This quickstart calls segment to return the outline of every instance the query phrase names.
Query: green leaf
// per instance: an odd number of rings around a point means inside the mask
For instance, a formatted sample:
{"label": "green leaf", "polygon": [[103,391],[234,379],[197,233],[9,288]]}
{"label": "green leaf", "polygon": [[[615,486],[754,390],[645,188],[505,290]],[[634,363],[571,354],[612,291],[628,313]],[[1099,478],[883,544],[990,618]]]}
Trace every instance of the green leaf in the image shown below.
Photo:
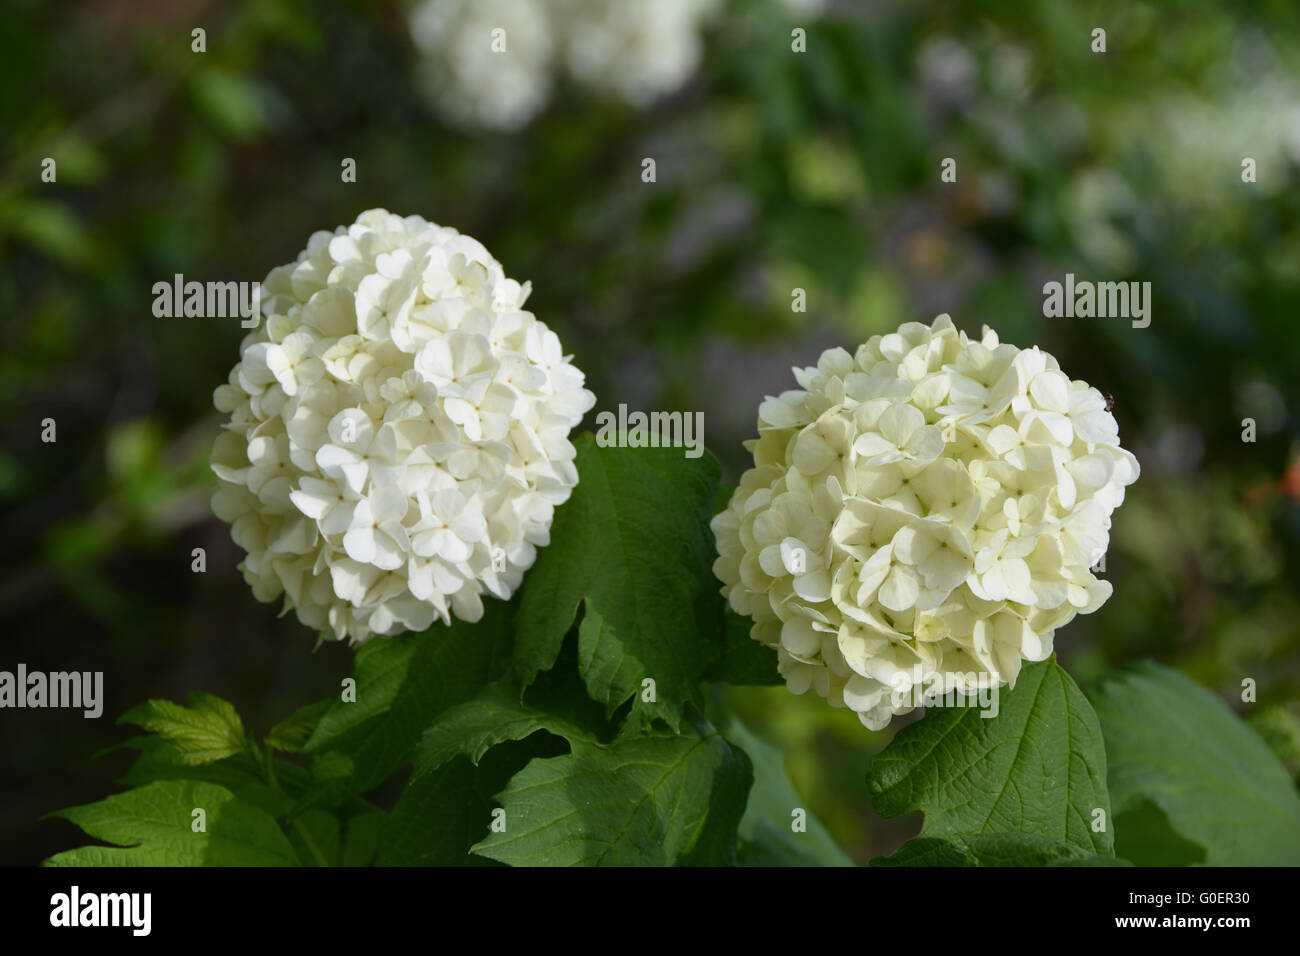
{"label": "green leaf", "polygon": [[747,798],[754,781],[752,763],[744,751],[728,745],[730,753],[720,760],[714,774],[710,804],[703,828],[694,845],[677,863],[682,866],[738,866],[738,829],[747,805]]}
{"label": "green leaf", "polygon": [[379,865],[427,866],[432,865],[486,866],[499,865],[496,861],[471,854],[471,847],[486,835],[499,803],[495,795],[534,757],[552,757],[566,749],[560,741],[546,734],[535,734],[524,740],[512,741],[490,748],[477,766],[461,754],[436,769],[411,779],[379,834]]}
{"label": "green leaf", "polygon": [[470,847],[487,834],[497,792],[534,757],[552,757],[569,752],[571,739],[595,745],[600,736],[613,736],[613,730],[603,719],[601,707],[586,695],[568,642],[561,659],[569,666],[545,673],[527,692],[527,700],[515,679],[504,679],[486,687],[475,699],[445,710],[424,733],[416,753],[411,778],[385,824],[381,838],[380,863],[400,865],[482,865],[496,862],[469,854]]}
{"label": "green leaf", "polygon": [[286,753],[297,753],[301,751],[312,734],[319,721],[332,705],[332,700],[323,700],[301,707],[290,716],[272,728],[265,741],[268,746]]}
{"label": "green leaf", "polygon": [[778,672],[776,651],[749,637],[754,622],[728,609],[725,613],[725,643],[722,656],[709,667],[704,676],[706,680],[726,682],[735,685],[779,685],[785,682]]}
{"label": "green leaf", "polygon": [[[210,783],[190,781],[161,781],[90,804],[58,811],[50,815],[71,821],[95,839],[119,845],[111,847],[88,846],[60,853],[44,862],[51,866],[295,866],[298,862],[292,846],[273,818],[257,807],[239,801],[230,791]],[[206,811],[205,832],[193,832],[194,809]]]}
{"label": "green leaf", "polygon": [[307,866],[336,866],[340,864],[341,842],[341,822],[335,814],[319,808],[313,808],[307,810],[294,819],[289,828],[288,837],[301,864]]}
{"label": "green leaf", "polygon": [[374,861],[378,847],[380,834],[389,815],[364,803],[359,802],[333,812],[318,808],[307,809],[290,822],[288,836],[303,866],[366,866]]}
{"label": "green leaf", "polygon": [[[1091,854],[1113,855],[1113,838],[1106,782],[1106,757],[1096,713],[1068,675],[1052,659],[1023,667],[1014,690],[1001,689],[998,716],[986,719],[975,706],[931,710],[924,719],[901,730],[890,745],[873,760],[868,779],[877,811],[887,818],[915,809],[925,813],[921,836],[965,840],[981,834],[1021,834],[1078,847]],[[1097,808],[1105,812],[1106,829],[1095,833],[1093,823]]]}
{"label": "green leaf", "polygon": [[1116,854],[1145,866],[1182,866],[1205,864],[1206,849],[1203,845],[1186,839],[1175,830],[1163,810],[1151,801],[1143,799],[1123,810],[1115,812],[1113,825],[1116,832]]}
{"label": "green leaf", "polygon": [[891,856],[873,859],[870,865],[888,867],[911,866],[934,867],[968,866],[1128,865],[1110,856],[1091,854],[1077,846],[1024,833],[983,833],[949,839],[921,837],[908,841]]}
{"label": "green leaf", "polygon": [[359,649],[354,666],[355,701],[333,700],[302,751],[313,756],[312,773],[315,785],[306,802],[332,802],[373,789],[408,761],[423,730],[445,709],[473,698],[482,687],[501,676],[509,666],[511,607],[498,601],[487,601],[482,621],[472,624],[455,620],[450,627],[440,625],[420,634],[405,634],[391,638],[374,638]]}
{"label": "green leaf", "polygon": [[[556,512],[549,546],[540,552],[523,585],[516,646],[516,669],[526,684],[554,665],[565,637],[582,607],[578,650],[580,671],[592,698],[605,704],[607,714],[632,698],[628,729],[635,730],[660,717],[677,730],[681,723],[682,709],[708,664],[719,654],[721,641],[721,604],[710,568],[716,551],[708,524],[719,468],[711,454],[692,460],[677,448],[602,448],[588,435],[579,440],[576,463],[581,479],[570,500]],[[642,693],[646,677],[655,680],[654,701]]]}
{"label": "green leaf", "polygon": [[605,706],[588,695],[578,664],[578,641],[577,628],[572,628],[566,637],[560,655],[552,669],[538,675],[535,681],[522,690],[521,698],[528,707],[579,728],[588,736],[603,741],[612,740],[620,731],[622,713],[608,714]]}
{"label": "green leaf", "polygon": [[[853,860],[843,852],[823,826],[807,809],[806,802],[797,795],[786,774],[784,757],[779,749],[755,735],[733,715],[720,728],[726,738],[745,752],[753,763],[754,781],[738,831],[740,842],[738,855],[740,864],[752,866],[854,866]],[[804,831],[796,832],[793,828],[797,808],[804,811]]]}
{"label": "green leaf", "polygon": [[151,700],[132,709],[118,719],[118,723],[134,724],[160,736],[166,741],[165,758],[178,765],[191,766],[214,762],[243,751],[246,746],[243,724],[233,706],[219,697],[201,692],[192,692],[188,697],[189,707],[165,700]]}
{"label": "green leaf", "polygon": [[492,810],[492,801],[479,792],[476,768],[467,758],[459,757],[407,785],[380,833],[377,863],[386,866],[479,865],[485,862],[470,857],[469,849],[487,830]]}
{"label": "green leaf", "polygon": [[464,754],[476,765],[491,746],[510,740],[521,740],[540,730],[545,730],[571,741],[578,740],[591,744],[597,743],[595,737],[573,722],[526,705],[521,699],[518,687],[508,680],[488,686],[477,698],[444,711],[423,734],[414,762],[413,777],[434,771],[455,757]]}
{"label": "green leaf", "polygon": [[350,816],[344,823],[344,839],[341,855],[341,866],[368,866],[375,858],[379,843],[379,838],[388,815],[377,809]]}
{"label": "green leaf", "polygon": [[[1118,815],[1140,812],[1144,800],[1161,809],[1174,833],[1203,847],[1206,865],[1300,865],[1300,798],[1281,763],[1260,737],[1215,694],[1180,673],[1148,661],[1104,678],[1091,696],[1105,732],[1110,786]],[[1136,863],[1166,860],[1170,851],[1167,843],[1155,848],[1125,847]],[[1124,819],[1116,819],[1116,830],[1123,842]]]}
{"label": "green leaf", "polygon": [[[289,812],[292,805],[290,798],[268,785],[262,777],[262,771],[257,762],[247,753],[241,753],[209,764],[195,765],[177,764],[174,759],[175,751],[162,737],[135,737],[126,744],[139,750],[140,754],[119,783],[129,788],[139,788],[161,780],[184,780],[217,784],[235,794],[241,801],[257,806],[277,819]],[[291,795],[299,793],[307,778],[306,769],[283,761],[276,761],[276,771],[285,792]]]}
{"label": "green leaf", "polygon": [[734,862],[736,831],[753,774],[747,757],[708,726],[681,734],[622,738],[606,747],[575,741],[571,755],[533,760],[513,778],[498,798],[505,811],[505,832],[493,832],[473,848],[475,853],[514,865],[631,865],[714,864]]}

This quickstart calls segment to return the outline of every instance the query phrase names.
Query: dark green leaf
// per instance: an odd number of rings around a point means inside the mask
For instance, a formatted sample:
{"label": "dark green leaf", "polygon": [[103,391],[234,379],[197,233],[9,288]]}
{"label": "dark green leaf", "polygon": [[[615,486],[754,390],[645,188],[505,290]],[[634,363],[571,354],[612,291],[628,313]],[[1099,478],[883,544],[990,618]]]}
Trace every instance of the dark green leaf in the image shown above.
{"label": "dark green leaf", "polygon": [[367,866],[374,860],[378,848],[380,834],[388,815],[378,810],[374,810],[357,814],[345,820],[341,864],[345,866]]}
{"label": "dark green leaf", "polygon": [[1020,834],[1078,847],[1091,854],[1113,855],[1113,838],[1106,782],[1106,757],[1096,714],[1068,675],[1052,659],[1023,667],[1014,690],[1001,689],[998,716],[986,719],[974,706],[931,710],[924,719],[901,730],[891,744],[873,760],[868,779],[877,811],[887,818],[915,809],[925,813],[922,837],[969,839],[980,834]]}
{"label": "dark green leaf", "polygon": [[509,659],[511,607],[489,599],[482,621],[474,624],[456,621],[449,627],[438,625],[423,633],[373,639],[358,651],[354,669],[356,701],[334,700],[320,720],[302,752],[313,756],[312,773],[316,786],[308,801],[332,802],[371,790],[408,761],[422,732],[441,711],[472,698],[507,669]]}
{"label": "dark green leaf", "polygon": [[[720,604],[710,566],[716,551],[708,524],[719,468],[711,454],[689,460],[680,449],[601,448],[589,435],[578,442],[577,465],[581,479],[569,502],[556,512],[550,546],[541,551],[524,584],[519,616],[515,666],[526,684],[553,665],[581,606],[585,610],[579,628],[579,667],[591,697],[605,704],[608,713],[632,698],[628,729],[639,728],[658,717],[679,728],[682,708],[708,664],[720,653]],[[647,692],[646,678],[654,680],[654,701]]]}
{"label": "dark green leaf", "polygon": [[413,777],[434,771],[458,755],[464,754],[476,765],[490,747],[508,740],[521,740],[542,729],[566,739],[595,743],[595,737],[574,723],[528,706],[520,698],[520,693],[514,682],[500,682],[487,688],[478,697],[444,711],[425,732],[421,739],[414,763]]}
{"label": "dark green leaf", "polygon": [[378,864],[385,865],[421,866],[438,865],[494,865],[494,861],[470,853],[471,847],[488,833],[494,811],[501,807],[496,795],[533,757],[549,757],[565,750],[563,743],[546,734],[535,734],[527,739],[499,744],[487,752],[477,766],[461,754],[432,771],[411,779],[380,832]]}
{"label": "dark green leaf", "polygon": [[705,675],[705,680],[725,682],[736,685],[779,685],[785,682],[778,672],[776,651],[750,638],[753,621],[728,609],[725,613],[725,644],[722,656],[709,667]]}
{"label": "dark green leaf", "polygon": [[494,832],[474,847],[474,853],[515,865],[671,865],[677,863],[725,863],[734,859],[735,830],[752,776],[748,759],[711,728],[681,734],[622,738],[606,748],[575,741],[571,755],[534,760],[512,778],[499,799],[505,810],[505,832]]}

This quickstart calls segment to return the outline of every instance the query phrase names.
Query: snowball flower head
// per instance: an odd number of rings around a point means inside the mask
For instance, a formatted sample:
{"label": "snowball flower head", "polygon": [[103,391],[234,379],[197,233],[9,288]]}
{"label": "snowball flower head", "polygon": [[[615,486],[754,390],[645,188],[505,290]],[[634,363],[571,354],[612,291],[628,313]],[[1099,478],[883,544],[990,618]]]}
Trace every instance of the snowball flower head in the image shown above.
{"label": "snowball flower head", "polygon": [[232,416],[213,448],[211,464],[219,483],[212,506],[247,555],[240,567],[259,600],[278,599],[323,636],[360,642],[370,637],[427,628],[435,618],[478,620],[484,593],[508,599],[548,538],[553,508],[567,499],[578,480],[569,433],[595,401],[552,330],[523,308],[531,286],[513,281],[477,240],[423,220],[371,209],[350,226],[314,233],[295,263],[273,268],[260,288],[264,320],[241,344],[241,359],[213,398],[218,409]]}
{"label": "snowball flower head", "polygon": [[1119,446],[1117,425],[1100,392],[1063,374],[1051,354],[1000,343],[992,329],[973,341],[942,314],[931,326],[910,322],[892,334],[873,337],[852,355],[840,347],[824,352],[816,367],[793,370],[800,388],[766,399],[759,408],[758,438],[745,443],[756,464],[744,474],[729,506],[712,521],[720,556],[713,567],[733,610],[753,618],[751,637],[777,650],[780,672],[795,694],[813,688],[834,706],[848,706],[870,729],[879,729],[936,691],[961,695],[1014,682],[1023,661],[1041,661],[1051,654],[1054,631],[1077,615],[1098,609],[1112,588],[1089,571],[1107,550],[1111,515],[1140,471],[1135,457]]}

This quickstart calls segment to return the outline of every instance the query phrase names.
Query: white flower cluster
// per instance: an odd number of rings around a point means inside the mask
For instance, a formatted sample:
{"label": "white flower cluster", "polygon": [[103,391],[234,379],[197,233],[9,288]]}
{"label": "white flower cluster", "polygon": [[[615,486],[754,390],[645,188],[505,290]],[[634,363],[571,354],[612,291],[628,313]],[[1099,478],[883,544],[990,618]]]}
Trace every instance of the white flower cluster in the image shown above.
{"label": "white flower cluster", "polygon": [[263,322],[241,344],[241,359],[213,399],[232,418],[214,445],[211,464],[220,482],[212,506],[248,555],[240,567],[259,600],[283,599],[304,624],[334,638],[354,641],[429,627],[435,617],[478,620],[483,592],[508,599],[548,537],[554,507],[567,499],[578,480],[569,433],[595,402],[553,331],[522,308],[531,288],[506,277],[501,266],[478,241],[415,216],[405,218],[377,209],[362,213],[352,226],[314,233],[295,263],[272,269],[262,286]]}
{"label": "white flower cluster", "polygon": [[453,122],[502,130],[518,130],[546,106],[554,82],[553,73],[563,65],[574,80],[599,93],[613,93],[638,108],[681,87],[694,71],[702,56],[701,26],[718,5],[717,0],[441,0],[423,0],[410,14],[410,31],[421,56],[417,79],[440,113]]}
{"label": "white flower cluster", "polygon": [[1076,615],[1098,609],[1112,589],[1089,571],[1108,548],[1110,516],[1140,471],[1133,455],[1119,447],[1117,426],[1102,395],[1082,381],[1071,381],[1048,353],[1006,345],[987,327],[980,341],[971,340],[943,314],[931,326],[910,322],[891,335],[875,336],[852,355],[840,348],[825,351],[816,368],[794,369],[800,388],[763,401],[758,416],[759,437],[746,443],[756,465],[744,474],[728,508],[712,521],[720,555],[713,568],[734,611],[753,617],[752,638],[777,649],[780,671],[795,694],[813,687],[834,706],[848,706],[870,729],[879,729],[923,698],[919,685],[961,695],[1015,681],[1022,661],[1041,661],[1051,654],[1054,631]]}

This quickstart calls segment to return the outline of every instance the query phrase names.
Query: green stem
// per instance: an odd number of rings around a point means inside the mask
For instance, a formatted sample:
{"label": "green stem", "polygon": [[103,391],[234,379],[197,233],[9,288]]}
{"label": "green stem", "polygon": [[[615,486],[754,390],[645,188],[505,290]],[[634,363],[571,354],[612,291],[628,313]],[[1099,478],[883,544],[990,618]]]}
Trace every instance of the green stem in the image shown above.
{"label": "green stem", "polygon": [[300,819],[294,821],[291,825],[300,835],[315,859],[318,866],[325,867],[330,866],[315,841],[311,836],[309,832]]}
{"label": "green stem", "polygon": [[[329,865],[318,845],[301,819],[295,819],[289,823],[291,830],[295,830],[300,835],[316,862],[318,866],[325,867]],[[268,746],[265,751],[265,758],[262,762],[267,780],[277,794],[287,798],[278,781],[274,767],[274,753],[272,748]]]}

